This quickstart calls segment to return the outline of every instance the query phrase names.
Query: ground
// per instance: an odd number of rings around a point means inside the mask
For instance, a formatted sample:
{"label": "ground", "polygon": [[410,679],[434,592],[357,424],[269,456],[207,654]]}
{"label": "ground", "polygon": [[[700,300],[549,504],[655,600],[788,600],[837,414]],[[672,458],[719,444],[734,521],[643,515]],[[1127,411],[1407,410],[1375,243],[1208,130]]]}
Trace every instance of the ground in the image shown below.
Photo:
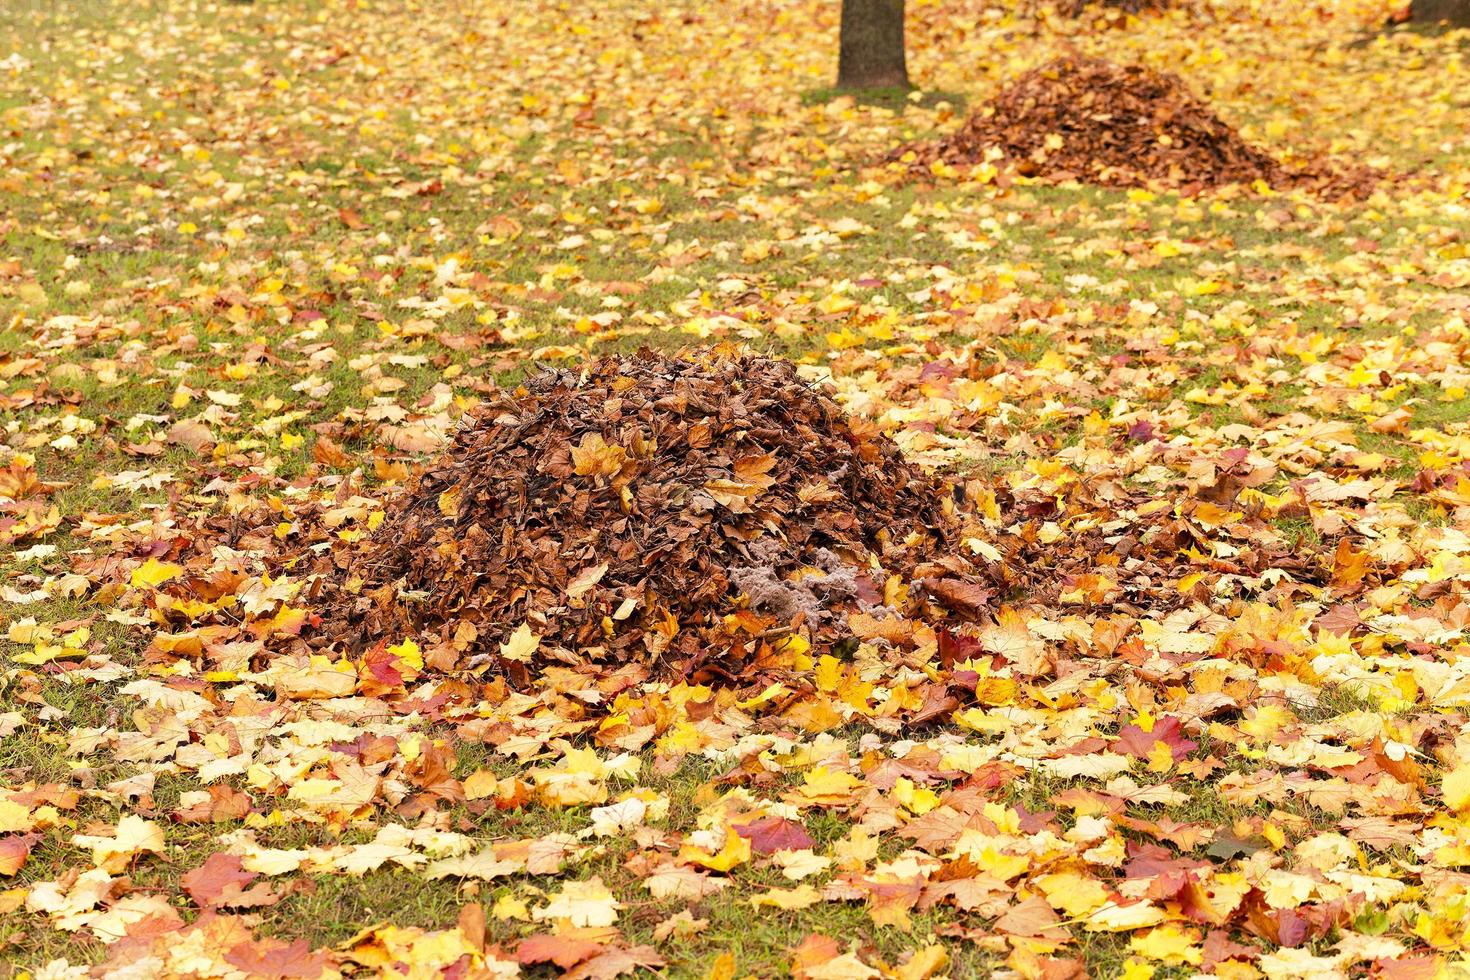
{"label": "ground", "polygon": [[[1470,367],[1470,34],[1383,29],[1393,3],[1199,2],[1147,20],[1047,17],[1046,5],[910,0],[910,70],[919,92],[837,97],[835,2],[659,3],[62,0],[0,12],[0,462],[0,623],[0,962],[47,977],[128,962],[143,975],[579,974],[878,976],[1454,975],[1470,942],[1470,741],[1460,734],[1470,702]],[[562,673],[515,691],[491,674],[442,673],[410,642],[392,648],[388,673],[292,648],[314,629],[310,576],[269,556],[360,537],[486,386],[594,353],[728,341],[796,360],[922,464],[971,487],[970,555],[1012,566],[1011,586],[972,630],[863,622],[856,650],[789,650],[794,676],[764,693],[665,683],[623,690]],[[1278,154],[1332,153],[1386,174],[1372,198],[1338,203],[1258,186],[1187,200],[1162,189],[1105,190],[939,171],[915,181],[887,152],[953,128],[1001,84],[1067,48],[1177,71],[1226,118]]]}

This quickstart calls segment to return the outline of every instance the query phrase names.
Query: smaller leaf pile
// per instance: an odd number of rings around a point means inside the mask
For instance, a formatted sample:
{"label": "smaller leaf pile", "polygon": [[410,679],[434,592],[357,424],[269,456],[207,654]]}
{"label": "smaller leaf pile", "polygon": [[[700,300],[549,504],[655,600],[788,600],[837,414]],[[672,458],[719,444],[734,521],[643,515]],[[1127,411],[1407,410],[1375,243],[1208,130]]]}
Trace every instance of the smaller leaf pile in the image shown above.
{"label": "smaller leaf pile", "polygon": [[765,638],[841,621],[828,610],[890,603],[952,525],[941,486],[904,460],[895,446],[870,423],[847,416],[831,397],[807,384],[789,363],[715,349],[671,358],[644,351],[632,358],[603,357],[580,371],[547,371],[491,399],[457,435],[449,451],[394,502],[379,530],[354,550],[338,551],[321,635],[358,647],[413,638],[429,643],[428,661],[441,666],[493,660],[512,677],[523,677],[529,664],[662,664],[710,679],[734,679],[741,660],[772,652]]}
{"label": "smaller leaf pile", "polygon": [[1234,184],[1266,183],[1274,187],[1305,186],[1336,197],[1360,191],[1372,180],[1369,172],[1342,173],[1318,161],[1289,167],[1247,140],[1194,95],[1176,74],[1158,72],[1141,65],[1118,65],[1098,59],[1068,54],[1023,75],[968,119],[962,128],[940,142],[907,146],[896,153],[919,173],[940,173],[957,166],[988,168],[1002,158],[1016,174],[1058,181],[1075,180],[1106,186],[1162,185],[1188,192]]}

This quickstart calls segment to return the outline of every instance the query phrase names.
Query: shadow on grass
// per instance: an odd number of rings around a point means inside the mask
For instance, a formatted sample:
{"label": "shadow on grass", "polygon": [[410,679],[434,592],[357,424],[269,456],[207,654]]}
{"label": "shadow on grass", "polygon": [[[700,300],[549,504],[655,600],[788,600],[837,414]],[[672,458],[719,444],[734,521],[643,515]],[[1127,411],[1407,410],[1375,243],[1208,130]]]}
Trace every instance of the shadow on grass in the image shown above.
{"label": "shadow on grass", "polygon": [[946,101],[958,111],[963,110],[968,103],[968,97],[961,93],[941,91],[925,91],[897,86],[858,90],[826,86],[801,92],[802,105],[810,106],[826,104],[841,98],[851,98],[857,105],[882,108],[900,113],[910,105],[932,108]]}
{"label": "shadow on grass", "polygon": [[1470,49],[1470,25],[1457,25],[1447,21],[1437,23],[1417,22],[1407,22],[1399,23],[1390,21],[1377,27],[1371,27],[1360,31],[1354,39],[1344,46],[1349,50],[1359,50],[1371,47],[1380,37],[1402,34],[1412,34],[1424,38],[1440,38],[1455,32],[1460,32],[1455,47],[1462,51]]}

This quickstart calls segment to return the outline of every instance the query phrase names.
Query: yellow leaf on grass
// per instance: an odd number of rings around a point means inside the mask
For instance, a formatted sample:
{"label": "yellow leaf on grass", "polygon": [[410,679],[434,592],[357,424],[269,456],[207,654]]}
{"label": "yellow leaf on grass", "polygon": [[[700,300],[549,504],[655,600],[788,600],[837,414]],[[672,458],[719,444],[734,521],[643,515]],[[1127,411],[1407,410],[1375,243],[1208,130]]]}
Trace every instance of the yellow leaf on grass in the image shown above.
{"label": "yellow leaf on grass", "polygon": [[798,911],[809,907],[821,900],[821,893],[811,885],[804,884],[790,889],[772,889],[749,900],[754,907],[773,907],[788,911]]}
{"label": "yellow leaf on grass", "polygon": [[1088,915],[1082,924],[1089,931],[1128,931],[1160,923],[1167,918],[1167,913],[1148,902],[1138,902],[1128,905],[1108,904]]}
{"label": "yellow leaf on grass", "polygon": [[496,795],[499,780],[494,773],[487,770],[479,770],[465,779],[462,785],[466,799],[471,800],[486,798]]}
{"label": "yellow leaf on grass", "polygon": [[1109,898],[1109,891],[1100,881],[1073,872],[1044,875],[1034,880],[1034,884],[1039,887],[1051,906],[1071,918],[1079,918],[1106,904]]}
{"label": "yellow leaf on grass", "polygon": [[617,921],[617,912],[623,907],[599,877],[594,877],[586,881],[567,883],[560,892],[553,894],[548,905],[534,910],[531,915],[536,921],[565,919],[580,928],[610,926]]}
{"label": "yellow leaf on grass", "polygon": [[120,819],[113,837],[78,835],[73,838],[73,845],[91,848],[93,861],[96,866],[113,874],[122,872],[137,855],[147,852],[161,855],[166,847],[162,827],[133,814],[127,814]]}
{"label": "yellow leaf on grass", "polygon": [[1445,804],[1457,812],[1463,812],[1470,808],[1470,763],[1462,763],[1444,777],[1442,784],[1442,791]]}
{"label": "yellow leaf on grass", "polygon": [[679,860],[686,863],[696,864],[714,871],[727,872],[733,868],[750,860],[752,852],[749,839],[742,837],[732,828],[727,828],[725,841],[719,852],[713,852],[692,844],[682,845],[679,855]]}
{"label": "yellow leaf on grass", "polygon": [[1180,928],[1172,924],[1156,928],[1141,936],[1134,936],[1130,942],[1130,948],[1136,953],[1146,958],[1162,962],[1168,965],[1201,964],[1204,952],[1197,946],[1200,936],[1196,930]]}
{"label": "yellow leaf on grass", "polygon": [[491,916],[499,921],[515,920],[524,921],[529,920],[530,915],[525,902],[507,893],[495,901],[491,909]]}
{"label": "yellow leaf on grass", "polygon": [[134,587],[156,587],[181,575],[185,571],[182,566],[172,563],[159,561],[155,558],[150,557],[144,564],[133,570],[130,584]]}
{"label": "yellow leaf on grass", "polygon": [[705,976],[705,980],[734,980],[736,968],[736,961],[732,952],[726,950],[718,956]]}
{"label": "yellow leaf on grass", "polygon": [[840,804],[846,802],[854,791],[862,785],[862,781],[848,773],[823,766],[817,766],[807,772],[804,778],[804,784],[797,791],[801,796],[812,803]]}
{"label": "yellow leaf on grass", "polygon": [[33,829],[34,823],[30,808],[22,804],[0,798],[0,833],[23,833]]}
{"label": "yellow leaf on grass", "polygon": [[919,950],[905,963],[896,968],[894,974],[897,980],[925,980],[942,972],[949,964],[949,957],[943,946],[935,944],[927,946]]}

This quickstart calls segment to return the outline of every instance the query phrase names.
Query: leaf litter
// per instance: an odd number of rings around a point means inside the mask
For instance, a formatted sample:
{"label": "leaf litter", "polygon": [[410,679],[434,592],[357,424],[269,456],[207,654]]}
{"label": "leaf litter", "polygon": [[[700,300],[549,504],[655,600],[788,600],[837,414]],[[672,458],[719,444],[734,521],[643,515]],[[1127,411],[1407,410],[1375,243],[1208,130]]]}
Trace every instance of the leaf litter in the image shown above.
{"label": "leaf litter", "polygon": [[[1466,664],[1468,235],[1464,60],[1458,38],[1376,31],[1383,3],[1261,4],[1230,0],[1092,31],[1003,5],[909,4],[916,79],[981,101],[1065,51],[1176,70],[1253,144],[1288,162],[1297,146],[1422,173],[1418,183],[1380,182],[1363,202],[1292,186],[1180,194],[986,171],[931,182],[867,161],[954,127],[954,105],[941,96],[890,108],[800,94],[830,73],[837,4],[718,9],[472,4],[427,18],[416,5],[22,5],[3,18],[3,158],[0,539],[6,546],[0,691],[0,954],[43,976],[623,975],[766,976],[1438,976],[1464,970],[1470,761]],[[402,635],[342,636],[330,597],[396,514],[443,535],[460,500],[410,490],[423,467],[468,475],[484,462],[446,457],[465,412],[484,401],[519,403],[514,375],[549,361],[571,380],[612,353],[701,342],[780,351],[847,413],[819,434],[879,432],[956,500],[954,529],[911,557],[865,534],[754,565],[727,535],[690,551],[731,583],[712,607],[658,597],[684,618],[660,656],[595,551],[520,572],[533,589],[481,641],[401,608]],[[562,492],[609,493],[621,434],[603,403]],[[873,570],[852,596],[822,550]],[[749,532],[753,518],[717,502],[709,523]],[[789,480],[756,497],[793,506]],[[790,541],[791,510],[761,537]],[[475,439],[505,438],[482,417]]]}

